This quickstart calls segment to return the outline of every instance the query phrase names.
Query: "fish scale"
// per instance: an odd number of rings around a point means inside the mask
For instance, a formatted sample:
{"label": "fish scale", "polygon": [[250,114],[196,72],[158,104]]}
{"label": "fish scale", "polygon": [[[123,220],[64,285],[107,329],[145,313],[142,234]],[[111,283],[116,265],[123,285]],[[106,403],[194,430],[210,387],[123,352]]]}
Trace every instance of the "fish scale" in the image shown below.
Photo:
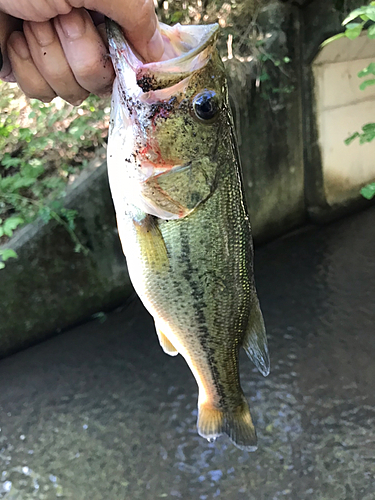
{"label": "fish scale", "polygon": [[263,319],[256,293],[253,274],[253,252],[251,230],[242,187],[239,158],[228,100],[226,81],[222,63],[216,49],[217,25],[182,27],[161,26],[165,43],[175,44],[173,53],[178,54],[178,46],[184,50],[173,59],[145,65],[137,59],[116,24],[110,21],[107,26],[112,59],[117,75],[113,93],[111,123],[108,148],[108,170],[120,236],[134,288],[153,317],[161,346],[170,355],[182,354],[188,364],[197,382],[199,390],[197,427],[200,435],[212,441],[225,432],[237,447],[251,451],[256,449],[256,435],[247,403],[240,385],[239,368],[239,350],[241,346],[265,376],[269,371],[269,359]]}

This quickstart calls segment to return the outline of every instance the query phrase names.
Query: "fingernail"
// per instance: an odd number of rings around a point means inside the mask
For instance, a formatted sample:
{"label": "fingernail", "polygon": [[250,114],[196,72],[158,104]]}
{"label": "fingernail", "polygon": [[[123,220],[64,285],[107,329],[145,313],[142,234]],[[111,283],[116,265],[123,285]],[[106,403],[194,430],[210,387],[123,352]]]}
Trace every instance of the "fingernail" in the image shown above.
{"label": "fingernail", "polygon": [[78,39],[83,36],[86,30],[86,25],[84,19],[81,14],[73,10],[68,14],[59,16],[59,21],[64,34],[68,38],[72,40]]}
{"label": "fingernail", "polygon": [[10,46],[10,47],[21,59],[26,60],[30,59],[31,57],[27,44],[22,33],[15,33],[14,31],[12,38],[12,42]]}
{"label": "fingernail", "polygon": [[148,43],[147,46],[148,62],[156,61],[160,60],[163,54],[164,50],[164,43],[160,32],[158,28],[159,27],[157,27],[154,34],[151,39]]}
{"label": "fingernail", "polygon": [[55,33],[50,22],[29,22],[29,26],[37,41],[40,46],[43,47],[50,45],[54,41],[55,37]]}

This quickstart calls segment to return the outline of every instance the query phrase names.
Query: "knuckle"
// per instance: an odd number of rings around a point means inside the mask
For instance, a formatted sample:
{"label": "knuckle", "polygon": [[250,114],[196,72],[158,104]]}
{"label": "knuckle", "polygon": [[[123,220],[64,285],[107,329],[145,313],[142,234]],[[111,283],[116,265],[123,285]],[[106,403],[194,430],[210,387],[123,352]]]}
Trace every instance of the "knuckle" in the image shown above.
{"label": "knuckle", "polygon": [[28,89],[24,90],[22,89],[27,98],[31,99],[35,99],[39,100],[44,103],[50,103],[56,96],[55,94],[47,93],[45,93],[39,89],[38,90],[34,90]]}
{"label": "knuckle", "polygon": [[68,96],[61,96],[62,98],[63,99],[69,103],[74,106],[78,106],[88,97],[89,93],[85,91],[81,92],[81,93]]}
{"label": "knuckle", "polygon": [[83,80],[90,80],[96,78],[98,73],[97,66],[97,61],[95,61],[95,62],[91,60],[92,61],[87,61],[83,64],[78,67],[75,72],[78,78],[82,79]]}
{"label": "knuckle", "polygon": [[57,96],[47,96],[49,97],[44,96],[37,99],[41,100],[44,103],[49,103]]}
{"label": "knuckle", "polygon": [[43,78],[39,75],[34,74],[30,71],[30,75],[19,73],[17,73],[17,82],[19,86],[23,92],[28,98],[32,99],[36,99],[40,100],[44,102],[50,102],[56,95],[52,89]]}

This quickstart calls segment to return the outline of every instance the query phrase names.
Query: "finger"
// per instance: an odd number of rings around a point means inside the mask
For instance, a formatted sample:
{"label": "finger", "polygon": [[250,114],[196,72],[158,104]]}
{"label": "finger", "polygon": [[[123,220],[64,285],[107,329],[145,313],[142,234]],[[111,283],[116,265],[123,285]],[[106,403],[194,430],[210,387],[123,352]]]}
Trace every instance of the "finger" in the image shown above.
{"label": "finger", "polygon": [[33,61],[24,35],[22,32],[14,31],[10,36],[8,41],[7,50],[16,80],[22,91],[30,98],[36,98],[44,102],[50,102],[56,95],[52,88],[48,84],[37,69]]}
{"label": "finger", "polygon": [[[128,40],[140,56],[147,62],[160,60],[164,51],[164,43],[160,33],[158,21],[155,13],[154,0],[108,0],[104,2],[101,0],[84,0],[85,7],[102,13],[119,23],[123,29]],[[78,4],[82,4],[82,0],[70,0],[71,5]]]}
{"label": "finger", "polygon": [[7,51],[7,42],[11,32],[22,28],[22,21],[14,18],[0,11],[0,52],[1,56],[0,67],[0,78],[4,81],[10,82],[10,81],[14,82],[15,81]]}
{"label": "finger", "polygon": [[73,105],[79,105],[88,95],[88,91],[82,88],[77,82],[70,68],[53,25],[52,21],[40,22],[30,22],[28,21],[24,23],[24,32],[32,58],[37,68],[46,81],[56,94]]}
{"label": "finger", "polygon": [[[17,0],[1,0],[1,10],[17,18],[30,21],[39,22],[43,22],[55,17],[58,15],[68,13],[72,7],[71,2],[64,0],[26,0],[21,1]],[[80,2],[82,5],[83,1]]]}
{"label": "finger", "polygon": [[108,55],[108,51],[103,41],[88,12],[84,9],[74,9],[67,15],[58,16],[54,21],[55,27],[63,49],[68,62],[76,80],[82,87],[90,92],[100,95],[107,95],[111,90],[114,77],[114,72],[112,64]]}

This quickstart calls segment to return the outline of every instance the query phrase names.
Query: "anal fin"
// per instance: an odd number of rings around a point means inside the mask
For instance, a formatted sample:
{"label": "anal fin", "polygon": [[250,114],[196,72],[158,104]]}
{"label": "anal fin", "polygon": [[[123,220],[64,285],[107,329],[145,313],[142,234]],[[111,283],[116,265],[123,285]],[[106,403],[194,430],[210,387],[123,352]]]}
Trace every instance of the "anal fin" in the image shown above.
{"label": "anal fin", "polygon": [[270,371],[270,362],[267,341],[265,326],[258,299],[252,307],[246,332],[243,343],[243,348],[248,356],[262,374],[262,375],[267,376]]}
{"label": "anal fin", "polygon": [[165,353],[171,356],[175,356],[179,354],[177,350],[170,341],[167,337],[159,328],[155,322],[155,326],[159,341],[162,348]]}

